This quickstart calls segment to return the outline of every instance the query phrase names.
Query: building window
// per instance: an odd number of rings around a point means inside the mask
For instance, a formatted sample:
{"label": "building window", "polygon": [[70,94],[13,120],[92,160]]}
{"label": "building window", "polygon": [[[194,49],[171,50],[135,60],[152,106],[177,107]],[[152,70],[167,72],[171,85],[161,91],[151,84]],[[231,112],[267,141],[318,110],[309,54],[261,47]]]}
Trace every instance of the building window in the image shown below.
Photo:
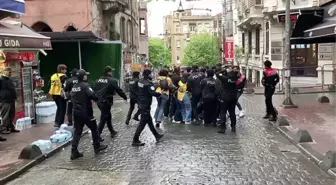
{"label": "building window", "polygon": [[176,57],[177,61],[180,60],[179,56]]}
{"label": "building window", "polygon": [[167,25],[168,21],[168,18],[166,17],[164,17],[164,21]]}
{"label": "building window", "polygon": [[255,35],[256,33],[255,38],[255,54],[258,55],[260,54],[260,28],[259,27],[255,29]]}
{"label": "building window", "polygon": [[262,0],[255,0],[255,5],[261,5],[262,4]]}
{"label": "building window", "polygon": [[252,52],[252,31],[248,31],[248,53],[251,54]]}
{"label": "building window", "polygon": [[265,43],[266,43],[265,46],[265,54],[267,54],[268,56],[269,52],[269,38],[270,40],[269,36],[270,38],[270,33],[269,22],[267,22],[265,26],[266,33],[265,36],[266,34]]}
{"label": "building window", "polygon": [[176,33],[180,33],[181,32],[180,27],[180,25],[176,25]]}
{"label": "building window", "polygon": [[178,48],[182,47],[180,45],[180,40],[177,40],[176,47],[177,45],[177,49]]}
{"label": "building window", "polygon": [[205,23],[205,27],[207,32],[210,32],[211,31],[210,24],[209,23]]}
{"label": "building window", "polygon": [[144,18],[140,18],[140,35],[146,35],[146,26],[145,19]]}
{"label": "building window", "polygon": [[190,32],[195,32],[196,28],[195,30],[195,25],[191,25],[190,28]]}
{"label": "building window", "polygon": [[237,32],[237,21],[234,21],[233,24],[233,33],[236,34]]}
{"label": "building window", "polygon": [[245,51],[245,33],[242,33],[242,52],[244,55]]}
{"label": "building window", "polygon": [[183,33],[188,33],[188,24],[184,23],[183,26]]}

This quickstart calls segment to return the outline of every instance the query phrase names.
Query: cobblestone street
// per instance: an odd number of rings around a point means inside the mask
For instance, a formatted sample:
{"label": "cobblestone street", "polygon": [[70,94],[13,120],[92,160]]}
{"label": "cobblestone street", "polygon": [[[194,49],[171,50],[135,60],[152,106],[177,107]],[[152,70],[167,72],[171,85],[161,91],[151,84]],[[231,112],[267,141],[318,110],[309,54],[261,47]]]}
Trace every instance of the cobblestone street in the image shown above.
{"label": "cobblestone street", "polygon": [[243,106],[248,110],[246,117],[239,120],[236,135],[229,131],[224,135],[218,134],[216,128],[206,128],[201,126],[174,124],[168,122],[163,124],[160,129],[165,135],[161,142],[157,144],[147,127],[140,140],[147,142],[144,147],[137,148],[131,146],[132,137],[136,127],[136,122],[127,127],[124,122],[127,113],[128,105],[121,102],[115,103],[113,111],[113,122],[119,132],[116,138],[110,139],[106,128],[104,137],[109,146],[107,150],[96,156],[94,156],[90,134],[81,139],[80,150],[84,152],[84,157],[75,161],[70,161],[70,146],[48,160],[35,167],[19,178],[9,183],[11,185],[109,185],[234,185],[332,185],[336,183],[331,179],[315,165],[302,155],[299,150],[286,139],[270,124],[262,120],[261,116],[264,112],[264,108],[244,97],[241,100]]}

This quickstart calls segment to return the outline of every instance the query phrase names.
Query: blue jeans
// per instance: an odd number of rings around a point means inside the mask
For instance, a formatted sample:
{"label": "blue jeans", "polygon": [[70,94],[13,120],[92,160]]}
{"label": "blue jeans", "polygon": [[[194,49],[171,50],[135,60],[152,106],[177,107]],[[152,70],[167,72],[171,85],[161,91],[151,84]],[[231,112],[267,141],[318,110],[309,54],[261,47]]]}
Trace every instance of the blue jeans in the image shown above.
{"label": "blue jeans", "polygon": [[168,100],[169,100],[169,96],[165,94],[160,95],[162,96],[157,97],[157,102],[158,102],[156,110],[154,116],[154,118],[157,123],[162,121],[165,107]]}
{"label": "blue jeans", "polygon": [[191,101],[190,99],[190,95],[186,93],[183,98],[181,102],[180,100],[181,108],[181,112],[183,120],[184,121],[188,122],[191,121],[192,109]]}

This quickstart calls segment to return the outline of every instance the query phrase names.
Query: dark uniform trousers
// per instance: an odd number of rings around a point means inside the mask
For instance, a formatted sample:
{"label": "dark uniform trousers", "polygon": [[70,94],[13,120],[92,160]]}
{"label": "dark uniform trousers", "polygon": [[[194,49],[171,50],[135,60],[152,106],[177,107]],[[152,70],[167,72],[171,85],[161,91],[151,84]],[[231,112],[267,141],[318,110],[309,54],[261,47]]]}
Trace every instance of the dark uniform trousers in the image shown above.
{"label": "dark uniform trousers", "polygon": [[99,133],[101,134],[105,126],[106,123],[108,128],[111,134],[114,130],[112,124],[112,118],[111,111],[112,103],[109,102],[111,101],[103,100],[100,102],[98,102],[98,106],[101,112],[100,120],[98,128]]}
{"label": "dark uniform trousers", "polygon": [[[130,101],[130,107],[128,112],[126,121],[130,121],[131,117],[132,114],[134,109],[135,109],[135,104],[137,104],[137,100],[135,98],[131,98]],[[134,118],[138,118],[139,120],[140,111],[139,107],[136,113],[135,112]]]}
{"label": "dark uniform trousers", "polygon": [[83,131],[83,127],[86,125],[91,131],[92,139],[94,148],[98,148],[100,145],[100,140],[99,133],[98,133],[96,120],[94,118],[90,118],[86,115],[84,113],[82,114],[74,114],[74,135],[72,143],[72,152],[76,152],[78,147],[81,136]]}
{"label": "dark uniform trousers", "polygon": [[15,116],[15,102],[1,102],[0,105],[0,116],[2,119],[2,123],[0,123],[0,130],[2,126],[3,128],[4,129],[8,129],[6,130],[13,129],[14,127],[13,123]]}
{"label": "dark uniform trousers", "polygon": [[265,90],[264,93],[265,97],[266,111],[267,115],[271,115],[275,117],[276,116],[276,112],[273,105],[272,101],[272,97],[275,91],[275,88],[269,86],[265,86]]}
{"label": "dark uniform trousers", "polygon": [[139,138],[147,123],[150,130],[156,138],[159,134],[155,128],[154,127],[153,121],[151,116],[150,114],[150,110],[140,110],[141,116],[141,118],[138,126],[135,133],[133,140],[134,142],[139,141]]}
{"label": "dark uniform trousers", "polygon": [[192,119],[194,120],[198,120],[198,117],[199,113],[197,107],[199,100],[200,102],[201,96],[196,96],[192,95],[191,99],[192,109]]}
{"label": "dark uniform trousers", "polygon": [[225,100],[222,100],[220,109],[221,113],[220,112],[221,120],[221,127],[222,129],[226,129],[226,115],[228,111],[231,123],[231,128],[235,128],[236,126],[236,121],[235,108],[237,101],[236,96],[228,98],[225,98]]}
{"label": "dark uniform trousers", "polygon": [[73,117],[72,113],[73,109],[73,105],[71,101],[68,101],[67,106],[67,114],[68,124],[69,126],[73,125]]}
{"label": "dark uniform trousers", "polygon": [[203,101],[203,111],[204,117],[203,115],[204,123],[207,124],[212,124],[216,123],[216,116],[217,102],[215,97],[214,99],[204,100]]}

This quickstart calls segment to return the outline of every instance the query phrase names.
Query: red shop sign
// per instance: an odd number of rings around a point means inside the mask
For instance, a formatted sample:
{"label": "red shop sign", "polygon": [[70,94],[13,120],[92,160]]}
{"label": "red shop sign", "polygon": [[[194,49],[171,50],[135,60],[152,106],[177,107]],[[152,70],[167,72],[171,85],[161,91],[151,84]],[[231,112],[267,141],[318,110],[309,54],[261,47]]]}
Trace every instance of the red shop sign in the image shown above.
{"label": "red shop sign", "polygon": [[[290,14],[290,21],[297,21],[299,16],[299,13],[292,13],[294,14]],[[278,15],[278,21],[281,22],[285,22],[286,16],[287,15],[285,15],[281,14],[283,15]]]}
{"label": "red shop sign", "polygon": [[226,61],[228,61],[232,62],[234,59],[234,41],[232,37],[227,37],[224,44],[225,44],[224,47],[224,57]]}

